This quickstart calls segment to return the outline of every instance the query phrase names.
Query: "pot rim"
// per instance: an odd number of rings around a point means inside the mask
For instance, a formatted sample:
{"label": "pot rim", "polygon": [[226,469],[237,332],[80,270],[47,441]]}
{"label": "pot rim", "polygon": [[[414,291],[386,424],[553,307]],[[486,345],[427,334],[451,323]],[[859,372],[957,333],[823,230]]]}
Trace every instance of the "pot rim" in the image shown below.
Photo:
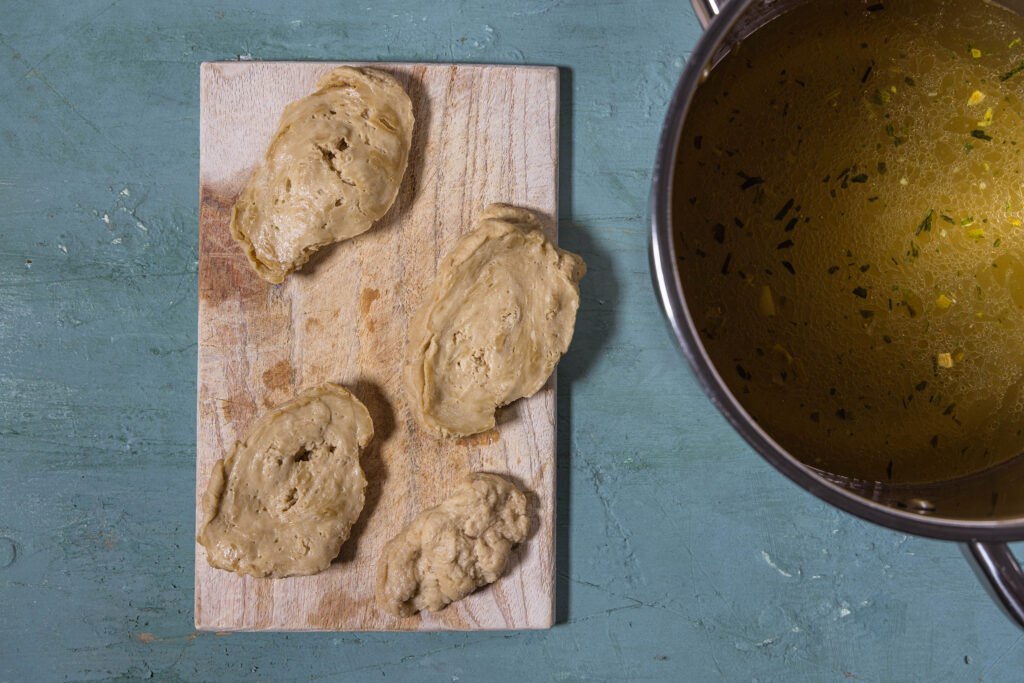
{"label": "pot rim", "polygon": [[1024,519],[1002,520],[965,520],[931,516],[899,509],[870,500],[826,479],[788,453],[756,423],[728,389],[704,348],[685,301],[681,280],[676,267],[676,253],[671,224],[671,197],[676,159],[684,121],[696,89],[708,74],[715,52],[742,14],[755,0],[731,0],[710,24],[698,40],[673,93],[661,132],[653,173],[650,203],[651,219],[650,265],[653,284],[671,332],[707,396],[744,440],[770,464],[798,485],[826,502],[863,519],[896,530],[942,540],[1008,542],[1024,540]]}

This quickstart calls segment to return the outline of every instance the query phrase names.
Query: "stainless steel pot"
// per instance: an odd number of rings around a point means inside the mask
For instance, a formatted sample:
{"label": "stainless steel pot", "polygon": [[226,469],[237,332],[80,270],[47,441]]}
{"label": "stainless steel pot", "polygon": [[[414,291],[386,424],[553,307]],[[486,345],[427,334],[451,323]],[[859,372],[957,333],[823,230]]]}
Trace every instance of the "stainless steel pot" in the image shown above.
{"label": "stainless steel pot", "polygon": [[[677,270],[672,221],[673,177],[683,124],[695,93],[711,68],[743,38],[790,7],[808,0],[691,0],[705,31],[694,49],[675,90],[663,128],[652,181],[651,269],[654,285],[671,330],[707,395],[744,439],[773,466],[808,491],[835,506],[867,520],[895,530],[963,543],[999,602],[1016,622],[1024,628],[1024,575],[1006,542],[1024,541],[1024,453],[1002,465],[955,480],[916,486],[854,481],[807,466],[785,450],[753,420],[728,389],[704,347],[689,311],[689,301],[700,294],[684,291]],[[1024,16],[1024,0],[1001,0],[1002,5]]]}

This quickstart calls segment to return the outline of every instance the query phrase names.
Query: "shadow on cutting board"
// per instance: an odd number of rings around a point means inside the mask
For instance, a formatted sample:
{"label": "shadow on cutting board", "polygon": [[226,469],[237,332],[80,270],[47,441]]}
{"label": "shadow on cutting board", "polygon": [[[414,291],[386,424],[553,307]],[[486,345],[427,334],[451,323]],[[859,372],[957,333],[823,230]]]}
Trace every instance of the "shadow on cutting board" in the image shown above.
{"label": "shadow on cutting board", "polygon": [[372,420],[374,429],[374,437],[361,454],[360,463],[367,481],[364,507],[350,533],[349,539],[342,545],[340,553],[334,562],[341,563],[350,562],[356,557],[358,546],[368,523],[380,500],[386,477],[385,465],[381,456],[381,447],[394,431],[395,425],[394,411],[382,388],[375,383],[360,379],[352,388],[352,392],[366,407]]}

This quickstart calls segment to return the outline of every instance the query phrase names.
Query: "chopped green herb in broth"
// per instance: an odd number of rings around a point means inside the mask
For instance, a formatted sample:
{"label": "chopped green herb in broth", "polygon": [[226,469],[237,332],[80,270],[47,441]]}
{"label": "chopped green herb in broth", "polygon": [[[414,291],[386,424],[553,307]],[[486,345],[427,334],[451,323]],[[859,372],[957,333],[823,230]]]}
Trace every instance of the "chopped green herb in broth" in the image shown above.
{"label": "chopped green herb in broth", "polygon": [[[852,478],[900,483],[933,481],[966,475],[1024,452],[1024,248],[1024,78],[1024,19],[982,0],[909,0],[884,4],[884,11],[867,11],[863,0],[836,0],[797,8],[744,39],[742,57],[726,56],[696,93],[682,136],[674,196],[683,199],[675,213],[682,277],[697,327],[717,367],[744,369],[722,375],[742,404],[784,447],[808,464]],[[748,227],[725,234],[738,213]],[[776,347],[786,353],[756,353]]]}

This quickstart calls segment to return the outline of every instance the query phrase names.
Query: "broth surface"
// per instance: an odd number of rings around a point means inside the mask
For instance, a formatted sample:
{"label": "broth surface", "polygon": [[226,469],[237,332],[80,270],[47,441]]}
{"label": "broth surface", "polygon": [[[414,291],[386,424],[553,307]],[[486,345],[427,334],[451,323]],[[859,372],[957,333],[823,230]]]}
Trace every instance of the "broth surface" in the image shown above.
{"label": "broth surface", "polygon": [[691,313],[712,360],[738,400],[778,443],[809,465],[852,478],[897,483],[918,483],[955,478],[1000,463],[1024,451],[1024,64],[1024,18],[979,0],[833,0],[799,7],[756,31],[719,63],[698,90],[684,126],[673,192],[677,255]]}

